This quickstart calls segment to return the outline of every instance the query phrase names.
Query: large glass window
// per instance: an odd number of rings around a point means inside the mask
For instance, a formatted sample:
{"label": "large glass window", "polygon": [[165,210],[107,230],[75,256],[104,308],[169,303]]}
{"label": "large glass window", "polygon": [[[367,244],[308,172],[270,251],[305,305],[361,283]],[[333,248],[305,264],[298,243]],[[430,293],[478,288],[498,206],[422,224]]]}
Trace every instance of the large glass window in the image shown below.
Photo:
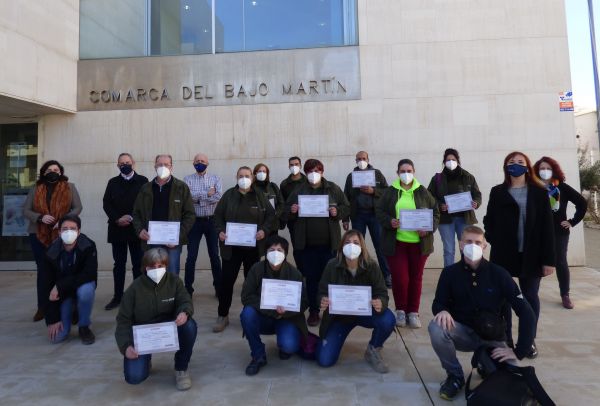
{"label": "large glass window", "polygon": [[354,45],[358,44],[357,33],[356,0],[101,0],[80,0],[80,59],[87,59],[135,56],[196,54]]}

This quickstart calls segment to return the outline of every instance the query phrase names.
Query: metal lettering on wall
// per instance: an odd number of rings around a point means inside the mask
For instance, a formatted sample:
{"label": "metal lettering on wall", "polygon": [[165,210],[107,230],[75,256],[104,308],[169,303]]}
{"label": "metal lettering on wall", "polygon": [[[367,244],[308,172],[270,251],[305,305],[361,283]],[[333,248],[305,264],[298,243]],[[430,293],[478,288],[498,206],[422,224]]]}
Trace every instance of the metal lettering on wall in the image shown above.
{"label": "metal lettering on wall", "polygon": [[330,48],[206,55],[89,60],[78,61],[78,107],[80,111],[202,106],[349,100],[361,99],[359,47]]}

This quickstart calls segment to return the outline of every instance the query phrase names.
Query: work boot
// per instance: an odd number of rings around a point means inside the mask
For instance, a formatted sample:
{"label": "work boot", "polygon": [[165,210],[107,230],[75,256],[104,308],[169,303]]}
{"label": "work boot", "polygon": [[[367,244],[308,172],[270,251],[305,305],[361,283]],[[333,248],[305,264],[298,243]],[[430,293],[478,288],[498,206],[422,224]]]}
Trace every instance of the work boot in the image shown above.
{"label": "work boot", "polygon": [[229,322],[228,316],[218,316],[216,322],[213,327],[213,332],[216,333],[222,332],[228,326]]}
{"label": "work boot", "polygon": [[562,298],[562,304],[565,309],[573,309],[574,307],[574,305],[569,296],[570,295],[563,295]]}
{"label": "work boot", "polygon": [[111,300],[104,308],[107,311],[114,309],[120,306],[120,299],[116,297],[113,297]]}
{"label": "work boot", "polygon": [[365,359],[371,366],[376,372],[382,373],[388,373],[389,369],[383,359],[381,355],[381,348],[376,348],[369,344],[365,352],[364,357]]}
{"label": "work boot", "polygon": [[251,376],[255,375],[259,372],[260,368],[261,368],[267,364],[267,360],[265,355],[257,359],[253,358],[247,367],[245,371],[246,375]]}
{"label": "work boot", "polygon": [[44,311],[39,308],[38,308],[36,312],[33,317],[33,322],[37,322],[43,320],[45,317]]}
{"label": "work boot", "polygon": [[90,345],[94,343],[95,341],[95,336],[88,326],[82,326],[84,327],[79,327],[79,336],[83,345]]}
{"label": "work boot", "polygon": [[187,370],[183,371],[179,371],[175,370],[175,373],[176,387],[178,390],[183,391],[190,389],[192,385],[190,375]]}

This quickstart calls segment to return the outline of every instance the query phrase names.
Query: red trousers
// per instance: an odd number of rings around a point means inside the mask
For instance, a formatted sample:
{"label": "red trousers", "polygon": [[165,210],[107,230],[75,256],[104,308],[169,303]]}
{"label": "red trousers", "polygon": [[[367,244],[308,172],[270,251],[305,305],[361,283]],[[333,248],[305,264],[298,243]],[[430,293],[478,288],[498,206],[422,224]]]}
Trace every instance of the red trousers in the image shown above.
{"label": "red trousers", "polygon": [[428,255],[421,255],[420,243],[409,243],[398,241],[396,243],[395,255],[387,257],[388,264],[392,278],[392,289],[396,310],[402,310],[408,313],[419,313],[420,300],[421,296],[423,271]]}

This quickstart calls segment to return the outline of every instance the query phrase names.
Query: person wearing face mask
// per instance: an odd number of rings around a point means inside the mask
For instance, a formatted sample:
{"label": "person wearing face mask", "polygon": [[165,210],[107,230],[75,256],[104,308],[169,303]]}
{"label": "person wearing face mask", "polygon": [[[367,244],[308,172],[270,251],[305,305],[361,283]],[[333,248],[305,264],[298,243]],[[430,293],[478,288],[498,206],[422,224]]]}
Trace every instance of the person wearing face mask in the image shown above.
{"label": "person wearing face mask", "polygon": [[179,276],[180,266],[180,257],[183,245],[188,243],[188,234],[194,225],[196,217],[190,190],[186,183],[172,176],[172,155],[161,154],[156,156],[154,165],[157,176],[150,182],[143,185],[135,201],[132,215],[134,228],[141,241],[144,251],[153,247],[146,242],[150,240],[148,225],[150,221],[180,222],[179,245],[164,245],[169,254],[169,264],[168,271]]}
{"label": "person wearing face mask", "polygon": [[105,310],[111,310],[119,306],[124,289],[127,259],[127,250],[131,254],[132,270],[134,279],[141,275],[141,264],[142,252],[139,239],[136,234],[132,222],[132,215],[134,202],[142,186],[148,182],[147,178],[139,174],[134,170],[135,162],[131,154],[125,152],[118,156],[117,164],[120,174],[110,179],[106,187],[103,199],[103,208],[108,218],[107,242],[111,244],[114,263],[113,270],[114,293],[110,302],[105,306]]}
{"label": "person wearing face mask", "polygon": [[[380,373],[387,373],[389,369],[382,357],[381,351],[384,343],[394,330],[395,318],[388,306],[389,297],[383,276],[377,262],[370,257],[362,234],[356,230],[351,230],[344,233],[340,242],[336,257],[329,261],[323,273],[319,286],[320,307],[323,312],[323,319],[320,326],[319,333],[321,339],[317,348],[316,355],[317,361],[320,366],[327,367],[334,365],[337,361],[344,343],[349,333],[357,326],[373,330],[364,357],[374,370]],[[371,286],[372,299],[372,315],[366,316],[333,315],[329,313],[329,285]]]}
{"label": "person wearing face mask", "polygon": [[273,225],[273,229],[271,231],[271,235],[276,235],[281,224],[285,224],[281,220],[283,211],[285,207],[285,202],[279,188],[276,183],[270,181],[270,170],[265,164],[259,163],[254,167],[253,174],[255,179],[254,184],[255,189],[263,193],[268,201],[275,210],[275,215],[276,219]]}
{"label": "person wearing face mask", "polygon": [[[280,189],[284,202],[287,202],[287,200],[294,191],[301,185],[307,182],[306,176],[301,171],[302,166],[301,159],[296,156],[288,158],[288,167],[291,174],[281,182]],[[287,225],[293,250],[293,255],[296,266],[301,270],[301,251],[296,248],[294,227],[295,221],[288,218],[287,222],[283,219],[286,217],[284,211],[280,219],[280,229],[283,229]]]}
{"label": "person wearing face mask", "polygon": [[209,163],[208,156],[199,152],[194,158],[193,165],[196,172],[184,177],[184,181],[189,187],[194,206],[196,218],[194,225],[188,234],[187,255],[185,266],[185,286],[191,296],[194,291],[193,284],[195,279],[196,263],[201,239],[204,235],[210,261],[213,281],[213,286],[216,297],[221,273],[221,265],[218,247],[218,235],[214,221],[214,211],[222,195],[222,186],[220,177],[214,174],[209,174],[207,170]]}
{"label": "person wearing face mask", "polygon": [[[294,233],[295,249],[300,250],[300,270],[306,279],[309,304],[309,316],[307,321],[309,326],[316,326],[320,322],[318,295],[318,286],[325,267],[329,260],[335,256],[334,252],[339,244],[341,231],[340,220],[348,216],[350,209],[349,203],[339,186],[323,177],[324,167],[321,161],[314,159],[308,159],[304,165],[304,171],[307,176],[307,182],[300,185],[287,200],[285,213],[287,222],[294,221]],[[329,204],[328,217],[299,217],[299,207],[298,203],[300,195],[327,195]]]}
{"label": "person wearing face mask", "polygon": [[167,271],[169,259],[169,255],[166,249],[160,247],[150,249],[145,252],[142,260],[143,274],[128,287],[123,296],[116,319],[115,339],[119,350],[124,357],[124,377],[126,382],[130,384],[138,384],[144,381],[150,374],[152,354],[139,355],[134,347],[133,332],[133,326],[175,321],[180,349],[174,354],[175,385],[178,390],[187,390],[191,388],[192,383],[188,368],[197,334],[197,326],[192,316],[194,311],[192,299],[178,276]]}
{"label": "person wearing face mask", "polygon": [[58,228],[60,237],[49,246],[45,256],[45,270],[42,285],[47,304],[44,312],[50,341],[57,344],[68,338],[70,332],[74,307],[76,306],[78,313],[78,331],[82,344],[89,345],[94,343],[95,337],[89,327],[91,323],[91,315],[94,301],[97,282],[97,272],[98,266],[96,245],[90,238],[80,232],[82,222],[78,216],[67,214],[58,221]]}
{"label": "person wearing face mask", "polygon": [[302,285],[300,312],[287,310],[283,307],[279,307],[273,310],[260,308],[262,283],[263,279],[294,281],[303,283],[302,274],[292,265],[286,261],[289,245],[287,240],[275,234],[266,240],[266,259],[254,264],[250,270],[244,282],[241,295],[243,309],[240,315],[240,319],[244,334],[249,344],[251,352],[251,361],[246,368],[246,375],[255,375],[267,362],[265,347],[260,338],[260,334],[267,335],[276,334],[280,360],[286,360],[299,350],[301,336],[308,336],[308,329],[303,314],[308,305],[305,289]]}
{"label": "person wearing face mask", "polygon": [[348,174],[345,184],[344,192],[350,204],[350,213],[349,217],[343,220],[343,228],[347,231],[350,227],[348,219],[352,221],[352,228],[359,231],[365,236],[368,228],[376,253],[378,262],[383,274],[387,288],[391,288],[391,277],[386,259],[381,249],[381,228],[375,216],[375,205],[388,185],[385,177],[380,170],[374,168],[369,162],[369,157],[367,151],[359,151],[356,155],[356,166],[352,171],[374,171],[375,179],[375,186],[371,186],[353,187],[352,173]]}
{"label": "person wearing face mask", "polygon": [[68,181],[68,177],[64,175],[64,167],[57,161],[51,160],[46,162],[41,166],[38,179],[35,185],[28,193],[24,206],[24,216],[29,219],[28,233],[31,247],[36,264],[37,272],[36,278],[37,296],[37,310],[33,317],[34,322],[44,319],[44,310],[48,298],[41,284],[44,278],[45,252],[51,243],[59,237],[58,220],[66,215],[79,215],[82,210],[82,204],[77,190],[74,184]]}
{"label": "person wearing face mask", "polygon": [[[565,176],[558,162],[552,158],[544,156],[534,164],[534,172],[539,174],[547,189],[554,220],[555,246],[556,258],[556,273],[558,279],[562,304],[565,309],[573,309],[574,305],[569,295],[570,291],[570,275],[567,257],[570,229],[578,224],[584,217],[587,210],[587,202],[583,196],[569,185],[565,183]],[[567,207],[569,202],[573,203],[576,209],[575,213],[571,219],[567,219]]]}
{"label": "person wearing face mask", "polygon": [[[459,393],[465,382],[462,367],[456,356],[456,351],[472,352],[484,344],[494,348],[491,355],[496,361],[513,363],[524,358],[529,352],[533,341],[535,326],[535,316],[531,307],[508,272],[500,266],[483,258],[483,252],[487,246],[482,228],[470,225],[464,228],[459,244],[462,256],[460,261],[443,269],[439,278],[432,307],[434,318],[429,324],[428,328],[432,346],[447,374],[447,378],[441,385],[439,393],[441,398],[451,401]],[[519,318],[518,341],[514,350],[506,345],[503,315],[505,305],[513,309]]]}
{"label": "person wearing face mask", "polygon": [[[554,237],[554,222],[546,189],[533,170],[529,158],[523,153],[516,151],[507,155],[504,161],[504,182],[491,188],[486,214],[483,220],[486,240],[491,244],[490,261],[505,268],[513,277],[519,278],[520,289],[534,311],[536,322],[536,331],[540,312],[539,288],[542,277],[549,275],[553,272],[556,260]],[[511,315],[510,307],[506,306],[507,335],[508,341],[512,346]],[[534,358],[539,354],[534,342],[527,358]]]}
{"label": "person wearing face mask", "polygon": [[[376,214],[383,230],[382,241],[382,249],[387,258],[392,278],[392,289],[396,310],[396,325],[400,327],[421,328],[421,323],[419,315],[423,271],[428,257],[433,251],[433,234],[438,225],[440,215],[437,202],[429,192],[414,176],[415,170],[413,162],[409,159],[403,159],[398,162],[397,170],[398,178],[386,190],[376,206]],[[433,230],[404,230],[400,222],[400,210],[431,209]]]}
{"label": "person wearing face mask", "polygon": [[[252,170],[246,166],[241,166],[236,173],[237,185],[231,188],[224,193],[215,210],[215,225],[219,236],[222,261],[222,272],[219,293],[218,317],[213,327],[213,332],[218,333],[223,331],[229,323],[228,316],[232,301],[233,289],[239,273],[240,268],[243,264],[245,278],[253,265],[258,262],[265,251],[265,239],[275,227],[275,210],[262,192],[256,190],[253,184],[253,177]],[[238,223],[253,224],[257,225],[256,245],[251,247],[245,246],[229,245],[225,243],[227,236],[227,223]]]}
{"label": "person wearing face mask", "polygon": [[[438,202],[440,211],[440,223],[438,229],[443,245],[444,268],[454,263],[455,255],[455,236],[459,240],[464,226],[467,225],[477,224],[477,219],[474,210],[480,207],[481,203],[481,193],[474,176],[461,167],[459,152],[453,148],[449,148],[444,151],[443,162],[444,168],[440,173],[436,173],[432,178],[428,187],[429,192],[435,197]],[[470,192],[472,201],[471,204],[472,209],[467,211],[448,213],[448,208],[445,201],[445,196],[465,192]]]}

